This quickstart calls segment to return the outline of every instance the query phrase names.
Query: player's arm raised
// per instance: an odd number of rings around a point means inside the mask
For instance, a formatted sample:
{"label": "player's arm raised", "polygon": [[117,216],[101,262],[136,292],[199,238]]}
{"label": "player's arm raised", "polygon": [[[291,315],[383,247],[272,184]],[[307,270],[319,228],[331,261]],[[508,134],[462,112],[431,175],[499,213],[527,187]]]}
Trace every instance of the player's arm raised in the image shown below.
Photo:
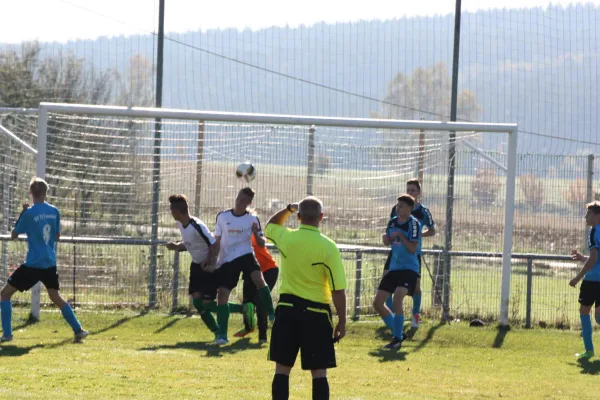
{"label": "player's arm raised", "polygon": [[[588,272],[593,268],[596,263],[598,259],[598,249],[593,247],[590,251],[590,254],[585,263],[583,267],[577,275],[570,282],[571,286],[575,287],[577,284],[585,275]],[[575,254],[573,254],[574,259],[581,259],[579,258],[575,258]],[[584,258],[586,256],[580,256]]]}

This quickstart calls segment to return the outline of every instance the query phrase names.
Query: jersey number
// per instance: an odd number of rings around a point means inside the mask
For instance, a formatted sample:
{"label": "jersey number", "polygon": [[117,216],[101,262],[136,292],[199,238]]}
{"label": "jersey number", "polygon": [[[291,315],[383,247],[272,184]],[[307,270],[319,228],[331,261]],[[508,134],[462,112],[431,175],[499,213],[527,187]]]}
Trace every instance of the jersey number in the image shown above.
{"label": "jersey number", "polygon": [[43,238],[46,244],[48,245],[50,241],[51,237],[52,228],[51,227],[49,224],[45,224],[43,227]]}

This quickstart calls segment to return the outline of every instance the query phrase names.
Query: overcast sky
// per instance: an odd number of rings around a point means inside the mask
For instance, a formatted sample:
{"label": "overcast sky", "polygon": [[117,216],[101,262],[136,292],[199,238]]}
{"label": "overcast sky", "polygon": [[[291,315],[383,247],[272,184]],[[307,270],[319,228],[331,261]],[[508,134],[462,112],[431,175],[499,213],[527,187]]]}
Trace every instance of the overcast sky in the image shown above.
{"label": "overcast sky", "polygon": [[[301,24],[310,25],[320,21],[331,22],[397,18],[407,16],[454,13],[455,0],[372,0],[359,2],[350,0],[304,0],[300,1],[272,0],[166,0],[165,24],[167,32],[180,32],[232,27],[258,29],[274,26],[297,26]],[[102,36],[129,35],[156,31],[159,0],[0,0],[0,7],[3,18],[0,24],[0,42],[13,43],[36,39],[43,41],[63,41],[96,38]],[[546,7],[550,4],[592,3],[598,5],[600,0],[586,1],[582,0],[462,0],[463,12],[494,8]]]}

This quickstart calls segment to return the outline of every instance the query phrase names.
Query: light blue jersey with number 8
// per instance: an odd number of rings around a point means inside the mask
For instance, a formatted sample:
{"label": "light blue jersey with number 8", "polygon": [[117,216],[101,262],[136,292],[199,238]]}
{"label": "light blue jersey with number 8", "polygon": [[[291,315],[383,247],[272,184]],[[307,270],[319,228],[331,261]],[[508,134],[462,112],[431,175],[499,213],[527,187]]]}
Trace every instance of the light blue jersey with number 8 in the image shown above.
{"label": "light blue jersey with number 8", "polygon": [[34,268],[50,268],[56,266],[56,240],[57,236],[60,232],[60,215],[57,208],[45,202],[35,204],[26,210],[22,212],[14,228],[15,232],[19,234],[26,233],[28,244],[28,251],[25,263],[26,266]]}

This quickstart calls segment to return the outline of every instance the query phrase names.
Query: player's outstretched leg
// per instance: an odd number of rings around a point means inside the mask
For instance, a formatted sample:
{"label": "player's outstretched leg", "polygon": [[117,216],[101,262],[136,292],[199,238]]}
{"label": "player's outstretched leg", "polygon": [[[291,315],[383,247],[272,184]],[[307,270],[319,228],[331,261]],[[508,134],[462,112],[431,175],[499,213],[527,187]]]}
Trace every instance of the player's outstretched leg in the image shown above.
{"label": "player's outstretched leg", "polygon": [[3,332],[2,337],[0,337],[0,342],[10,341],[13,339],[12,326],[12,305],[11,298],[14,293],[18,290],[10,284],[6,284],[0,293],[0,308],[2,328]]}
{"label": "player's outstretched leg", "polygon": [[269,319],[272,323],[275,318],[275,312],[271,292],[268,286],[265,281],[261,271],[253,271],[251,275],[252,280],[256,286],[261,304],[263,305],[267,313]]}
{"label": "player's outstretched leg", "polygon": [[79,322],[76,317],[71,307],[60,295],[57,289],[48,289],[48,293],[49,297],[54,304],[59,307],[60,310],[63,317],[66,321],[71,327],[74,333],[74,342],[79,343],[83,341],[88,335],[88,331],[84,330]]}

